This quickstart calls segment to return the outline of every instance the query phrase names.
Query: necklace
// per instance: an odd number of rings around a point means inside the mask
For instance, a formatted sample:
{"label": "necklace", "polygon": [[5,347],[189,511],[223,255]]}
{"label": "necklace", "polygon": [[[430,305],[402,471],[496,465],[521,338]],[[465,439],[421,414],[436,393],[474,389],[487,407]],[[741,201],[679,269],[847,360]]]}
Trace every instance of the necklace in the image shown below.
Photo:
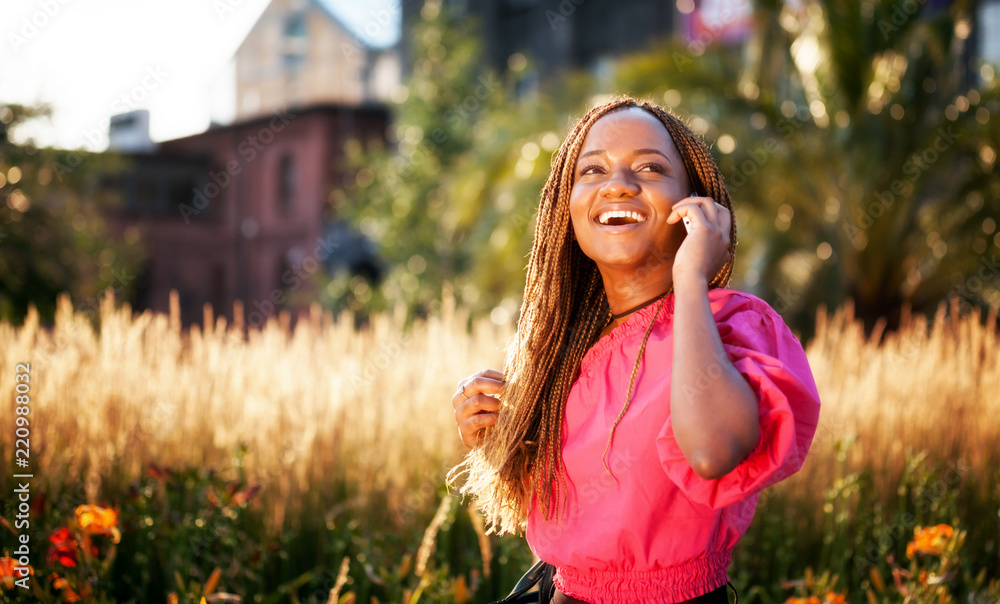
{"label": "necklace", "polygon": [[646,307],[667,296],[672,291],[672,287],[670,290],[638,305],[621,313],[616,314],[609,311],[612,321],[620,319]]}
{"label": "necklace", "polygon": [[[643,357],[647,342],[666,301],[664,299],[657,308],[650,323],[647,327],[633,367],[627,392],[624,405],[611,428],[602,458],[605,469],[609,476],[617,480],[612,473],[607,461],[607,455],[611,447],[616,427],[624,416],[629,407],[634,390],[641,361]],[[672,290],[672,288],[665,293],[628,312],[633,312],[651,304],[657,300],[665,298]]]}

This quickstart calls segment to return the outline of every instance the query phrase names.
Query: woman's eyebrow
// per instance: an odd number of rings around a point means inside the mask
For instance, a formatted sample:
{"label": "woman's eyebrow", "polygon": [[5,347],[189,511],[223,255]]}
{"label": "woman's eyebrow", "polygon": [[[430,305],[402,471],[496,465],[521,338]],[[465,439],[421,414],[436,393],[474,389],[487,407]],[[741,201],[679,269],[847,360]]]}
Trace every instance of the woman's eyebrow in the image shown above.
{"label": "woman's eyebrow", "polygon": [[[663,157],[669,161],[669,157],[661,151],[656,149],[637,149],[632,152],[633,155],[643,155],[656,154]],[[581,159],[593,155],[601,155],[606,153],[606,151],[602,149],[598,149],[585,152],[580,155],[578,159]]]}
{"label": "woman's eyebrow", "polygon": [[638,149],[633,152],[633,155],[642,155],[657,154],[663,157],[669,161],[669,157],[661,151],[656,149]]}

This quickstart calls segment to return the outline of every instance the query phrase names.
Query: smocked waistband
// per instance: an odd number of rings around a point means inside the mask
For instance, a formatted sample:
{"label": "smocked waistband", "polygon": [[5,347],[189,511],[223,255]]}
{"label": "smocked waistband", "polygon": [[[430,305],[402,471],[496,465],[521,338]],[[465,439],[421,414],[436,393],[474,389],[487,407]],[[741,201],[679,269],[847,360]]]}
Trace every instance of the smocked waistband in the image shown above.
{"label": "smocked waistband", "polygon": [[728,580],[727,572],[731,559],[732,550],[711,552],[681,564],[648,571],[628,571],[594,570],[559,567],[554,578],[555,587],[564,594],[597,604],[645,602],[682,602],[709,592],[725,584]]}

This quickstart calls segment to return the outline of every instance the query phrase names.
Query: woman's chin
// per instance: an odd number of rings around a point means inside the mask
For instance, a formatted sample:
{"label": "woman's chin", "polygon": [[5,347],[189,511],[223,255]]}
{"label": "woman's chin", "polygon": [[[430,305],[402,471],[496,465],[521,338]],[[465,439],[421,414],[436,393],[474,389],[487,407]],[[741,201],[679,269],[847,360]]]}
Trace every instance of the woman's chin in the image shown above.
{"label": "woman's chin", "polygon": [[640,272],[640,276],[665,271],[669,273],[673,265],[674,254],[663,252],[650,254],[648,249],[634,250],[619,250],[603,250],[599,253],[587,254],[598,266],[603,272],[605,269],[617,272]]}

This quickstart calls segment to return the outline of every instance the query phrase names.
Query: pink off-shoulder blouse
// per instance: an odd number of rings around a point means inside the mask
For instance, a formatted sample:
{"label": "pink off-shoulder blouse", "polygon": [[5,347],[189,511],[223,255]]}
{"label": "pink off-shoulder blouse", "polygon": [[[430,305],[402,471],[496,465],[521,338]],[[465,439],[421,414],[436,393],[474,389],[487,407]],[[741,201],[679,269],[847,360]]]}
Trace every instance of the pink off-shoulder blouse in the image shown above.
{"label": "pink off-shoulder blouse", "polygon": [[[631,404],[616,429],[607,462],[615,478],[606,473],[602,457],[611,427],[621,410],[642,338],[660,303],[642,309],[595,344],[582,360],[580,374],[566,401],[562,450],[567,487],[565,507],[561,506],[558,521],[546,520],[537,505],[528,516],[527,541],[537,557],[556,566],[555,585],[565,594],[593,603],[681,602],[725,585],[732,549],[752,521],[759,491],[800,470],[817,426],[820,405],[817,389],[801,345],[771,306],[751,295],[731,290],[709,290],[709,300],[727,356],[758,396],[761,433],[757,447],[738,467],[722,478],[707,481],[694,473],[675,440],[670,417],[670,387],[673,347],[673,296],[668,296],[656,319],[642,359]],[[711,369],[698,379],[712,380]]]}

